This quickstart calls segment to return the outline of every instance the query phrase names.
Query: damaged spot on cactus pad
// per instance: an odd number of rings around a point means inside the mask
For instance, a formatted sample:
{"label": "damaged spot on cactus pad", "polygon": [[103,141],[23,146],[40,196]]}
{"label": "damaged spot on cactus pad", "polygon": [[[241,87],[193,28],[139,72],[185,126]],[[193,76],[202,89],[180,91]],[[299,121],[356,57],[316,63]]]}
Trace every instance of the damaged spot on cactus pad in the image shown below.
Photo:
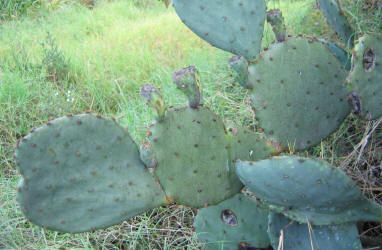
{"label": "damaged spot on cactus pad", "polygon": [[233,211],[229,209],[226,209],[221,212],[221,218],[224,223],[230,226],[237,226],[238,224],[237,218]]}
{"label": "damaged spot on cactus pad", "polygon": [[375,69],[376,63],[376,56],[375,49],[371,47],[370,47],[366,49],[363,56],[363,67],[366,73],[367,72],[371,72]]}
{"label": "damaged spot on cactus pad", "polygon": [[253,249],[257,249],[255,248],[251,245],[245,242],[241,242],[240,244],[239,242],[238,249],[238,250],[242,250]]}
{"label": "damaged spot on cactus pad", "polygon": [[350,104],[352,108],[352,112],[357,115],[359,115],[361,112],[361,102],[359,98],[358,99],[358,94],[354,91],[350,93],[349,93],[347,97],[347,100],[349,104]]}

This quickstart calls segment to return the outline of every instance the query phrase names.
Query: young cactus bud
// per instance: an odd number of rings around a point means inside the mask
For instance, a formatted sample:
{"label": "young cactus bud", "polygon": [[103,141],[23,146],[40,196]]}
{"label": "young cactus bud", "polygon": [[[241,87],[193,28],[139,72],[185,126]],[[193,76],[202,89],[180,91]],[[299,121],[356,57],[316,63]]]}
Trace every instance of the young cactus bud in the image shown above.
{"label": "young cactus bud", "polygon": [[145,85],[141,87],[140,95],[146,100],[148,105],[153,108],[157,110],[157,115],[156,119],[158,122],[162,120],[164,116],[166,109],[164,99],[162,95],[159,90],[152,85],[150,84],[145,84]]}
{"label": "young cactus bud", "polygon": [[267,22],[271,24],[272,28],[278,42],[280,42],[285,41],[286,35],[286,29],[283,16],[282,17],[282,12],[278,9],[274,9],[267,12]]}
{"label": "young cactus bud", "polygon": [[201,88],[199,76],[197,70],[194,66],[190,66],[188,67],[175,72],[173,76],[173,80],[176,84],[178,89],[179,89],[187,96],[189,103],[190,107],[195,109],[200,104],[201,98]]}
{"label": "young cactus bud", "polygon": [[240,85],[245,88],[249,88],[248,81],[248,63],[246,59],[243,56],[239,55],[237,56],[232,56],[234,57],[230,58],[229,63],[231,70],[235,71],[236,75],[236,81],[239,82]]}

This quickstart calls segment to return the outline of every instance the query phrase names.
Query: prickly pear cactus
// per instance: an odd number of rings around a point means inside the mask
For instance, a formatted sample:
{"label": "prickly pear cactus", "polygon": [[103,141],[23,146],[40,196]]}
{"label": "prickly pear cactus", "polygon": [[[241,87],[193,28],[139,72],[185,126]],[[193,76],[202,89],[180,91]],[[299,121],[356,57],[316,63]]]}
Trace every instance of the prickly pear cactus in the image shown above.
{"label": "prickly pear cactus", "polygon": [[174,0],[173,4],[176,11],[179,16],[184,23],[188,27],[199,36],[214,46],[237,55],[243,55],[249,61],[253,61],[259,54],[263,32],[266,13],[266,5],[264,0],[234,0],[230,1],[218,0],[210,0],[206,1],[200,0],[191,1],[187,0]]}
{"label": "prickly pear cactus", "polygon": [[382,43],[382,34],[369,34],[371,35],[366,35],[360,38],[353,51],[352,64],[353,66],[347,81],[347,87],[349,91],[349,102],[353,104],[353,110],[364,118],[369,120],[378,118],[378,117],[382,116]]}
{"label": "prickly pear cactus", "polygon": [[268,50],[263,52],[261,57],[256,63],[249,66],[249,78],[251,105],[254,110],[259,127],[273,143],[285,148],[291,147],[300,150],[315,145],[332,133],[350,112],[350,108],[346,100],[347,95],[344,83],[347,73],[333,54],[319,41],[302,37],[288,38],[285,42],[273,44]]}
{"label": "prickly pear cactus", "polygon": [[222,202],[215,206],[208,206],[210,207],[200,209],[194,223],[195,229],[200,240],[206,243],[206,249],[240,249],[241,244],[242,245],[260,248],[268,247],[270,243],[267,233],[268,213],[266,206],[259,202],[242,194],[237,194],[232,198]]}
{"label": "prickly pear cactus", "polygon": [[19,143],[15,153],[16,164],[22,176],[18,189],[18,200],[25,216],[36,224],[54,230],[66,232],[81,232],[108,227],[150,209],[165,203],[165,196],[159,185],[153,179],[140,159],[137,147],[125,129],[121,127],[114,121],[97,116],[86,114],[59,118],[25,136]]}
{"label": "prickly pear cactus", "polygon": [[281,213],[293,220],[304,223],[310,222],[315,225],[326,225],[360,221],[378,221],[382,219],[382,207],[364,197],[358,187],[340,169],[333,167],[327,163],[310,159],[295,157],[277,157],[256,162],[236,162],[236,171],[241,181],[257,196],[262,199],[267,201],[271,210]]}
{"label": "prickly pear cactus", "polygon": [[318,0],[320,8],[327,20],[334,30],[345,42],[349,42],[352,47],[353,40],[353,36],[354,32],[346,18],[344,14],[344,12],[340,6],[338,0]]}
{"label": "prickly pear cactus", "polygon": [[188,107],[179,109],[170,109],[167,111],[163,121],[157,123],[151,127],[148,134],[152,149],[153,155],[158,164],[155,169],[155,174],[170,199],[178,203],[194,207],[201,207],[207,204],[216,204],[238,193],[242,186],[233,169],[230,163],[229,154],[229,144],[226,138],[225,126],[219,117],[207,109],[199,106],[197,109]]}
{"label": "prickly pear cactus", "polygon": [[356,223],[346,223],[337,225],[321,226],[308,225],[304,223],[302,224],[290,220],[281,214],[269,213],[268,234],[274,249],[278,249],[278,245],[282,245],[282,249],[287,250],[325,249],[348,250],[362,250],[363,248],[359,239],[357,227]]}

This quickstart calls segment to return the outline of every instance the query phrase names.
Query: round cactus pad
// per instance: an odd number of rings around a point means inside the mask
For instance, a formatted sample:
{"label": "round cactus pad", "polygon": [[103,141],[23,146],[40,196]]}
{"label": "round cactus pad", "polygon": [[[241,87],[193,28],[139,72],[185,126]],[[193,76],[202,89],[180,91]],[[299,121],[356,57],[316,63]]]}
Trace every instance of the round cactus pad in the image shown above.
{"label": "round cactus pad", "polygon": [[[319,226],[309,225],[305,223],[301,224],[290,220],[281,214],[270,213],[269,216],[268,232],[273,248],[277,249],[281,240],[283,249],[288,250],[326,249],[345,250],[363,250],[359,237],[356,223],[346,223],[338,225]],[[283,234],[281,237],[281,230]]]}
{"label": "round cactus pad", "polygon": [[266,12],[266,5],[264,0],[232,0],[228,1],[222,0],[192,0],[173,0],[173,4],[176,11],[179,16],[184,23],[188,27],[199,36],[214,46],[237,55],[242,55],[249,61],[253,61],[259,54],[264,27]]}
{"label": "round cactus pad", "polygon": [[315,40],[301,37],[287,39],[285,42],[273,44],[268,50],[263,52],[257,63],[249,66],[249,85],[253,86],[250,91],[251,103],[258,121],[259,129],[265,133],[272,143],[279,144],[284,148],[292,147],[297,150],[305,149],[318,143],[333,132],[350,112],[350,108],[346,100],[347,93],[343,83],[347,73],[336,57],[330,52],[327,46]]}
{"label": "round cactus pad", "polygon": [[[369,120],[378,118],[382,116],[382,35],[371,34],[373,35],[366,35],[360,38],[358,43],[356,44],[353,52],[352,63],[353,66],[349,76],[347,87],[349,91],[349,102],[353,104],[353,110],[360,114],[364,118]],[[359,103],[359,107],[356,106],[355,103]]]}
{"label": "round cactus pad", "polygon": [[348,222],[365,221],[378,221],[382,219],[382,207],[363,196],[360,189],[350,180],[343,171],[330,165],[326,162],[303,158],[283,156],[255,162],[236,162],[236,172],[243,183],[259,198],[267,201],[271,210],[281,213],[293,220],[304,223],[310,222],[315,225],[320,225],[339,224]]}
{"label": "round cactus pad", "polygon": [[35,224],[59,231],[68,232],[83,232],[118,224],[124,220],[165,203],[165,196],[159,185],[154,180],[141,161],[137,147],[125,129],[120,126],[114,121],[88,114],[58,118],[32,132],[21,140],[15,153],[16,164],[22,176],[18,189],[18,200],[25,216]]}
{"label": "round cactus pad", "polygon": [[226,135],[225,127],[220,118],[210,111],[202,107],[195,109],[191,108],[173,109],[168,110],[163,120],[155,124],[151,129],[150,142],[152,146],[153,155],[158,163],[154,172],[167,195],[170,199],[180,204],[187,205],[193,207],[201,207],[207,204],[216,204],[232,196],[240,191],[242,185],[236,175],[229,158],[229,145]]}
{"label": "round cactus pad", "polygon": [[263,248],[268,247],[270,243],[267,233],[268,213],[266,206],[255,200],[243,194],[238,194],[230,199],[222,202],[217,205],[200,209],[195,219],[194,226],[199,239],[206,243],[206,249],[241,249],[240,245],[251,245],[252,247]]}

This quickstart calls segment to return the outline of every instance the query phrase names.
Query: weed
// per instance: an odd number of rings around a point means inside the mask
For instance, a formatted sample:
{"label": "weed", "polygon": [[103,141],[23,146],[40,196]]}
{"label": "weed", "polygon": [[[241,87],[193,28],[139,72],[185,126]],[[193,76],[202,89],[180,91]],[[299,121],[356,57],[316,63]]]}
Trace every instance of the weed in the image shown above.
{"label": "weed", "polygon": [[41,43],[43,51],[42,66],[45,71],[47,80],[54,83],[60,83],[70,80],[71,76],[70,67],[70,63],[69,59],[65,57],[64,53],[57,47],[56,41],[48,31],[45,42]]}
{"label": "weed", "polygon": [[27,13],[28,9],[32,7],[37,7],[38,4],[39,6],[40,1],[38,0],[1,0],[0,3],[0,20],[4,20],[12,18],[17,18]]}

